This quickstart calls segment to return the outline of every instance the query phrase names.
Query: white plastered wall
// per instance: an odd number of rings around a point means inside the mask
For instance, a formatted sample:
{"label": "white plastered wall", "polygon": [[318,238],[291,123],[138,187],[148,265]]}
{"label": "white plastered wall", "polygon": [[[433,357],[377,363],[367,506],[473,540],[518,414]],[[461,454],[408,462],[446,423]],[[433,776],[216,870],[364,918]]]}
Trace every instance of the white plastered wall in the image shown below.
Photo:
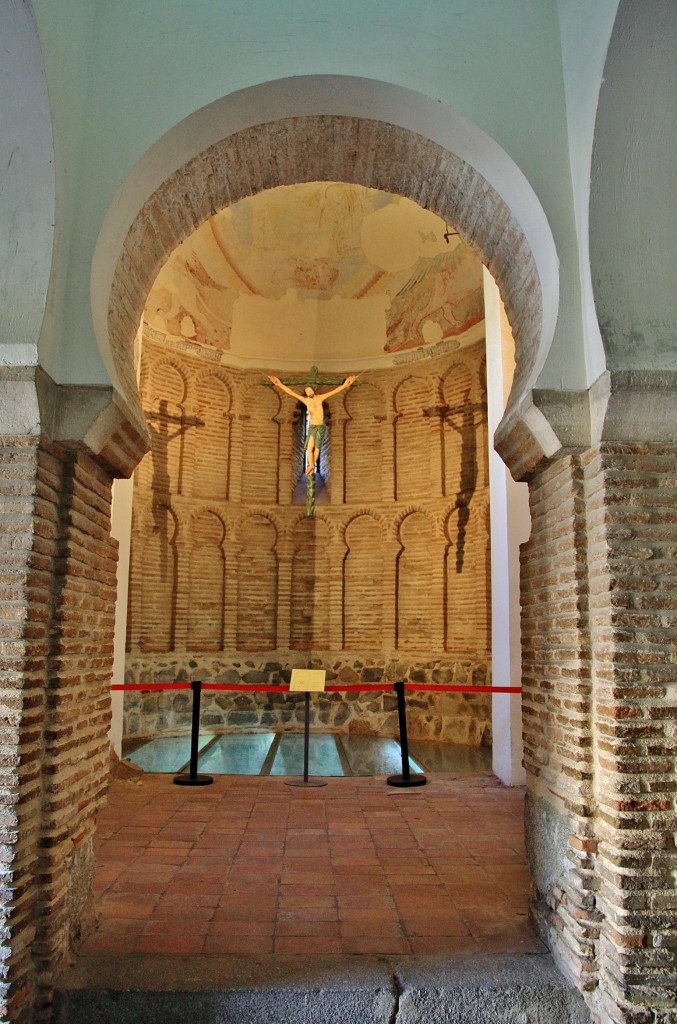
{"label": "white plastered wall", "polygon": [[[133,483],[133,477],[129,479],[115,479],[113,486],[111,534],[118,542],[117,590],[112,681],[113,685],[124,684],[125,664],[126,634],[131,538]],[[109,738],[111,744],[117,755],[121,757],[121,750],[123,731],[123,691],[111,690],[111,708],[112,714]]]}
{"label": "white plastered wall", "polygon": [[[528,539],[530,530],[527,484],[515,482],[493,446],[493,436],[505,408],[514,370],[514,342],[497,286],[485,267],[484,278],[487,367],[491,554],[492,634],[492,678],[494,686],[521,686],[521,672],[519,545]],[[493,772],[505,785],[515,786],[525,784],[522,741],[521,695],[494,693],[492,697]]]}
{"label": "white plastered wall", "polygon": [[[111,682],[113,686],[125,684],[125,670],[127,622],[133,500],[133,475],[128,479],[114,479],[112,491],[111,522],[111,535],[118,543],[117,592],[115,615],[114,652],[112,677]],[[109,732],[109,740],[116,754],[121,757],[124,728],[123,714],[124,700],[124,691],[111,690],[111,724]],[[140,361],[142,330],[139,326],[135,347],[135,360],[138,374]]]}

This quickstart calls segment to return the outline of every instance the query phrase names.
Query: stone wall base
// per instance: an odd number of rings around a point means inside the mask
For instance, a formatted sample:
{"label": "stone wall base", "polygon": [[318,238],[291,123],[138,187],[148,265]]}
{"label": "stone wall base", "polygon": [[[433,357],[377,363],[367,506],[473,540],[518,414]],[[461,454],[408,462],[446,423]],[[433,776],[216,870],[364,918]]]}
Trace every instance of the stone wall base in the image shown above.
{"label": "stone wall base", "polygon": [[[416,684],[482,687],[492,683],[485,655],[455,660],[412,661],[351,656],[345,652],[307,655],[280,651],[234,659],[223,656],[187,655],[129,656],[125,681],[130,684],[173,682],[191,679],[242,686],[242,691],[203,691],[201,722],[203,729],[218,732],[251,731],[264,728],[279,731],[301,729],[304,717],[303,695],[286,693],[293,668],[325,668],[327,683],[347,686],[383,683],[383,691],[328,692],[314,696],[311,705],[311,726],[328,731],[396,737],[398,730],[396,699],[392,689],[394,682],[403,678],[413,684],[407,695],[409,735],[472,746],[491,745],[491,695],[483,692],[443,692],[415,691]],[[124,738],[184,733],[190,730],[192,698],[188,691],[136,691],[125,693],[124,716]],[[281,693],[247,692],[247,687],[258,684],[286,687]]]}

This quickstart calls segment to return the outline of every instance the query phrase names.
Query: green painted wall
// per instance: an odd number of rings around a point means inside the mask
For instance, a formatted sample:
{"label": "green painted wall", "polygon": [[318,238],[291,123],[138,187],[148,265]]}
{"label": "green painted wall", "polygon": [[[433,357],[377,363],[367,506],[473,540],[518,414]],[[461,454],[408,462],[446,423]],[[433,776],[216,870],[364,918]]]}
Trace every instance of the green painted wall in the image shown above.
{"label": "green painted wall", "polygon": [[[68,365],[80,360],[64,342],[67,323],[71,321],[67,304],[68,286],[75,276],[84,280],[89,272],[81,245],[72,246],[83,229],[83,202],[91,202],[81,190],[81,156],[87,131],[87,96],[94,26],[94,4],[89,0],[44,0],[33,4],[39,31],[52,123],[56,193],[55,235],[49,298],[40,345],[40,364],[59,382],[99,382],[106,379],[91,330],[86,328],[87,320],[82,316],[79,340],[85,372],[81,374]],[[70,265],[75,256],[80,265]]]}
{"label": "green painted wall", "polygon": [[583,327],[588,381],[594,381],[607,367],[596,315],[589,261],[589,212],[591,161],[598,101],[608,46],[618,6],[618,0],[597,0],[593,5],[587,0],[558,0],[564,83],[566,100],[570,163],[578,248],[578,259],[583,312]]}
{"label": "green painted wall", "polygon": [[489,134],[509,153],[531,182],[549,218],[561,258],[563,300],[555,348],[544,373],[544,383],[582,387],[586,384],[577,242],[569,158],[558,10],[555,0],[433,0],[414,7],[409,0],[348,0],[340,5],[326,0],[287,0],[283,3],[165,0],[87,2],[83,0],[34,0],[53,110],[58,153],[73,174],[61,184],[61,236],[68,255],[67,279],[59,281],[60,335],[50,349],[48,369],[60,380],[102,381],[105,372],[93,346],[89,307],[89,265],[103,216],[132,166],[163,133],[201,106],[244,87],[288,76],[318,74],[356,75],[406,86],[455,109]]}
{"label": "green painted wall", "polygon": [[29,7],[15,2],[3,2],[0,8],[0,365],[36,365],[38,361],[38,341],[42,325],[50,274],[54,236],[55,193],[51,123],[46,84],[36,27]]}
{"label": "green painted wall", "polygon": [[597,311],[610,369],[638,368],[677,371],[677,258],[677,149],[674,142],[677,123],[677,4],[672,0],[622,0],[610,47],[599,102],[593,169],[590,212],[592,273]]}

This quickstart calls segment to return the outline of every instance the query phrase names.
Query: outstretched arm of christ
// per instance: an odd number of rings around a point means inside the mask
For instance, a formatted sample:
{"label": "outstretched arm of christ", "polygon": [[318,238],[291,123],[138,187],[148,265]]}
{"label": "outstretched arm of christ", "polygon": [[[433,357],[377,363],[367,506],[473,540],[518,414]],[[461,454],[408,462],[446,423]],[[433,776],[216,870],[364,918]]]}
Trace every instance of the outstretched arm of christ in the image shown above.
{"label": "outstretched arm of christ", "polygon": [[267,375],[272,384],[280,389],[292,397],[302,401],[306,401],[304,396],[294,391],[287,386],[276,376],[272,375]]}
{"label": "outstretched arm of christ", "polygon": [[351,386],[355,381],[359,375],[357,374],[352,374],[347,377],[343,383],[330,391],[320,394],[323,401],[335,395]]}
{"label": "outstretched arm of christ", "polygon": [[[331,390],[314,396],[323,401],[335,395],[349,387],[353,384],[359,375],[353,374],[348,376],[342,384]],[[298,393],[287,386],[276,376],[271,375],[267,375],[272,384],[291,396],[307,404],[308,404],[307,396]]]}

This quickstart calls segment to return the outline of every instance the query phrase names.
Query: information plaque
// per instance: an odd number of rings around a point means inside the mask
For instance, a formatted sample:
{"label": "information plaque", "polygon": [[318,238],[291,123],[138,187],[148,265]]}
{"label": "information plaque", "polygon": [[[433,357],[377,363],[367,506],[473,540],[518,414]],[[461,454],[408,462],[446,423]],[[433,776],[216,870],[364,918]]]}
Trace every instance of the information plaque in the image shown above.
{"label": "information plaque", "polygon": [[326,679],[326,670],[293,669],[290,684],[290,692],[324,692]]}

